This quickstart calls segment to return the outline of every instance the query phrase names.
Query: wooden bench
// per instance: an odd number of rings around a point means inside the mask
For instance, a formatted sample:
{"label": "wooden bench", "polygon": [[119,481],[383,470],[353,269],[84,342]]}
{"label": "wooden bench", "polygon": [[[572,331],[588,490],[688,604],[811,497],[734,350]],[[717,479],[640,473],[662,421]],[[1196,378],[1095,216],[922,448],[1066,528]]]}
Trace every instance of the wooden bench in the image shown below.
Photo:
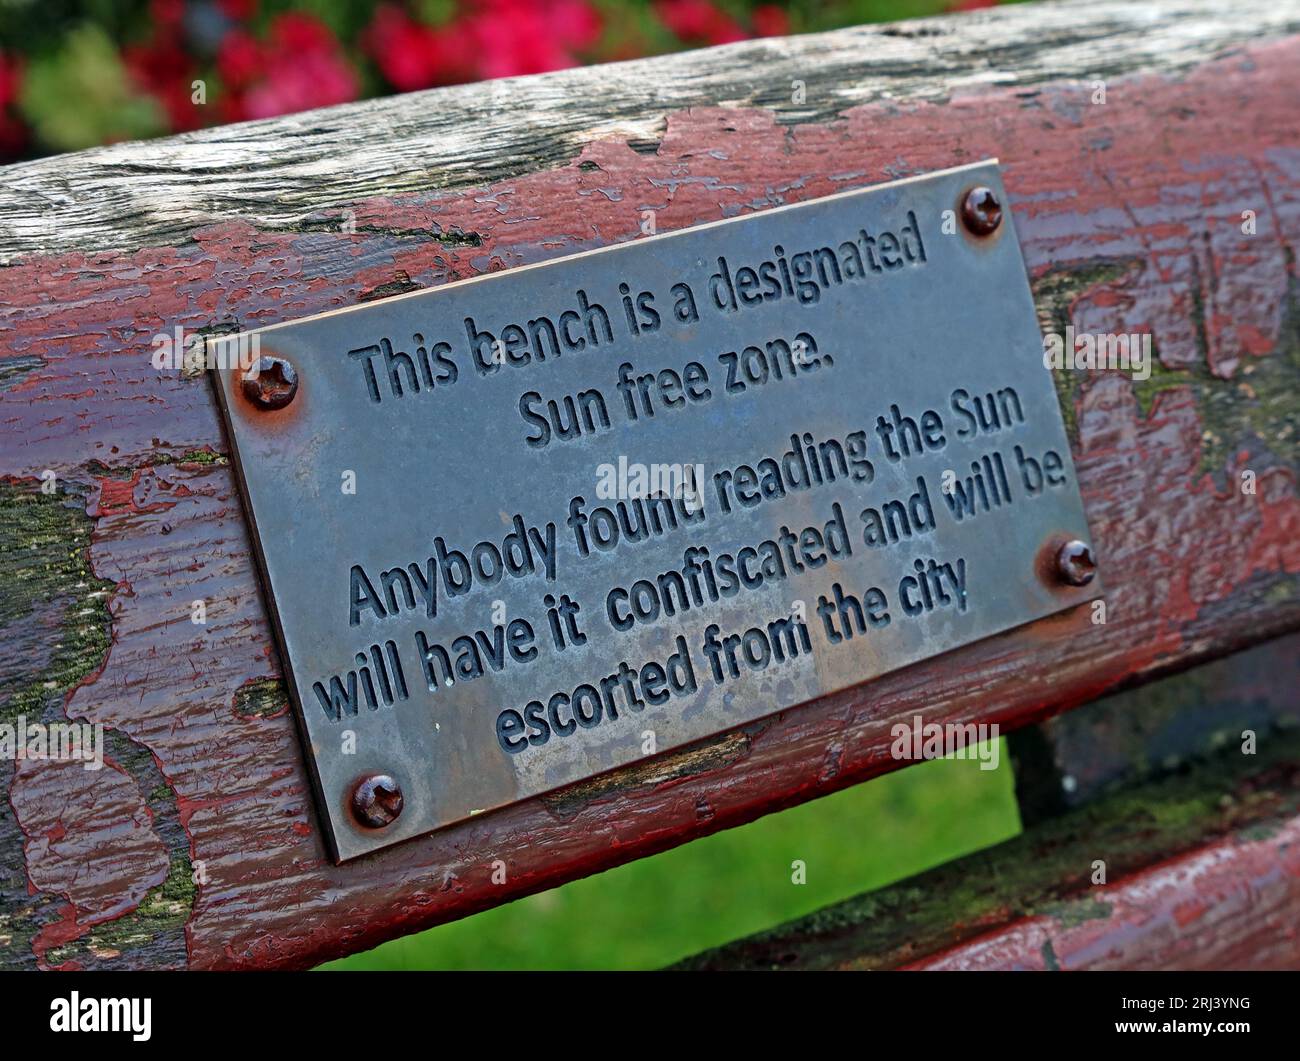
{"label": "wooden bench", "polygon": [[[769,936],[695,959],[694,966],[1300,966],[1300,810],[1296,804],[1295,639],[1280,639],[1195,686],[1157,694],[1193,706],[1177,738],[1138,732],[1126,743],[1088,737],[1164,710],[1140,692],[1041,724],[1088,703],[1300,629],[1300,286],[1300,5],[1262,1],[1085,2],[1004,8],[422,93],[19,164],[0,180],[0,720],[75,718],[107,727],[110,765],[0,760],[0,966],[22,968],[299,968],[489,908],[892,771],[890,726],[913,716],[1014,729],[1028,830],[1019,839]],[[991,157],[999,158],[1044,330],[1152,333],[1160,362],[1142,383],[1111,373],[1059,372],[1057,386],[1105,583],[1106,622],[1078,607],[728,733],[338,866],[327,857],[211,386],[193,366],[157,371],[155,337],[178,328],[220,335],[640,237],[647,210],[661,232]],[[1257,732],[1257,755],[1240,755],[1241,729]],[[1195,722],[1222,700],[1219,723],[1202,732]],[[1108,861],[1106,885],[1092,887],[1095,859]],[[193,601],[205,602],[206,624],[190,623]]]}
{"label": "wooden bench", "polygon": [[[1300,864],[1295,849],[1300,827],[1300,705],[1294,693],[1300,674],[1300,639],[1293,635],[1012,733],[1024,833],[1013,840],[679,964],[691,970],[782,969],[1145,970],[1293,969],[1300,965]],[[1242,755],[1243,735],[1256,735],[1256,754]]]}

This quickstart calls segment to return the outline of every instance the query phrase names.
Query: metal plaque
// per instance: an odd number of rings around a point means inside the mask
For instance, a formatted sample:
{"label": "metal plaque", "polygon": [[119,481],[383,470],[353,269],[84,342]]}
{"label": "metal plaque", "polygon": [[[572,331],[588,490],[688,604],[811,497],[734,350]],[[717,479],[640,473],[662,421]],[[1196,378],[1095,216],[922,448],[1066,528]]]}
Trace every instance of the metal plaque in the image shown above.
{"label": "metal plaque", "polygon": [[995,162],[988,162],[652,237],[208,342],[217,385],[290,686],[335,858],[345,860],[811,700],[1096,597],[1084,510],[1023,264]]}

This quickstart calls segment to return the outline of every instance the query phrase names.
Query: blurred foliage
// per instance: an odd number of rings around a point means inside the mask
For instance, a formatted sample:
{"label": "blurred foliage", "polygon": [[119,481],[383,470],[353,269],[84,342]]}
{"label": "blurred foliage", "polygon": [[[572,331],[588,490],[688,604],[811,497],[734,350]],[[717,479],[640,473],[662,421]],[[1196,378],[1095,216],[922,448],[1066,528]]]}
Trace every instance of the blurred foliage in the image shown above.
{"label": "blurred foliage", "polygon": [[678,49],[935,13],[953,7],[985,6],[993,0],[798,0],[782,3],[747,0],[247,0],[0,0],[0,161],[284,113],[388,93],[651,55]]}
{"label": "blurred foliage", "polygon": [[[325,969],[519,970],[652,969],[775,925],[1014,836],[1019,830],[1011,767],[1004,742],[996,771],[984,771],[971,759],[927,761],[824,798],[561,887],[325,965]],[[792,861],[806,863],[806,885],[792,884]]]}
{"label": "blurred foliage", "polygon": [[166,117],[162,107],[151,97],[135,91],[115,46],[102,26],[83,22],[57,41],[56,49],[32,59],[22,83],[19,100],[23,115],[41,133],[43,144],[57,151],[71,150],[101,142],[155,136],[167,130]]}

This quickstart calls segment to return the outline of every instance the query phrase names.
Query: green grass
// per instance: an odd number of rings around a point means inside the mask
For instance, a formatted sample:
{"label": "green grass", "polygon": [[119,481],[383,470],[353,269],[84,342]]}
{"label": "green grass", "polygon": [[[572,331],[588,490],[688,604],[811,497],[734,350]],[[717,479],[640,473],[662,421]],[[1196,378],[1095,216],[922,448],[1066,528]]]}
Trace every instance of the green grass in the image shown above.
{"label": "green grass", "polygon": [[[997,770],[983,771],[974,760],[939,760],[922,763],[744,826],[443,926],[322,966],[327,969],[543,970],[604,969],[654,969],[707,948],[756,932],[1016,835],[1020,829],[1009,757],[1003,744]],[[806,864],[806,884],[793,884],[791,864],[798,859]]]}

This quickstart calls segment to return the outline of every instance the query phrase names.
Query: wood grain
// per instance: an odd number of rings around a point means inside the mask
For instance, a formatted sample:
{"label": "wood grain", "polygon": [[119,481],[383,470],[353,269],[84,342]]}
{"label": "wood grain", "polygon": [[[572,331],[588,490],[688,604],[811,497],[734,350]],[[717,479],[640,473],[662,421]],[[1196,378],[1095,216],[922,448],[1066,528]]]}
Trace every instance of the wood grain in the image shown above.
{"label": "wood grain", "polygon": [[[1121,687],[1300,626],[1300,509],[1295,394],[1300,386],[1300,301],[1294,269],[1300,233],[1300,11],[1294,3],[1055,4],[727,48],[638,63],[439,91],[30,163],[6,170],[0,201],[0,721],[25,714],[104,723],[113,755],[100,773],[0,762],[0,965],[55,967],[297,967],[311,964],[682,843],[890,770],[889,726],[901,717],[1023,725]],[[326,859],[210,388],[198,373],[152,367],[153,337],[177,327],[212,332],[265,324],[636,237],[647,209],[663,231],[993,156],[999,157],[1045,326],[1153,333],[1161,364],[1145,384],[1106,372],[1058,378],[1091,529],[1107,584],[1108,623],[1094,626],[1086,609],[1049,619],[661,758],[493,813],[341,868]],[[1106,103],[1093,105],[1094,75],[1106,78]],[[190,623],[192,601],[206,602],[206,625]],[[791,81],[802,79],[808,102],[791,105]],[[1255,211],[1256,235],[1242,232],[1242,210]],[[39,492],[44,472],[57,476],[55,496]],[[1254,495],[1238,488],[1245,470],[1257,476]],[[491,883],[498,858],[509,879]]]}
{"label": "wood grain", "polygon": [[[657,58],[455,87],[215,128],[147,143],[122,144],[80,153],[71,171],[66,156],[10,167],[0,191],[0,263],[41,252],[180,246],[205,224],[243,222],[261,231],[337,230],[340,212],[368,199],[413,193],[431,204],[578,159],[593,143],[608,142],[648,156],[660,153],[671,117],[696,108],[757,109],[796,136],[800,126],[833,124],[861,104],[881,104],[887,114],[922,104],[953,105],[993,87],[1034,98],[1036,86],[1119,76],[1135,71],[1175,76],[1216,53],[1300,31],[1300,8],[1267,0],[1077,1],[1000,9],[783,39],[765,39]],[[891,160],[897,177],[937,167],[904,154]],[[874,171],[857,168],[819,177],[858,183]],[[376,232],[404,230],[376,216],[357,223]],[[776,187],[747,205],[753,208],[785,201]],[[405,231],[412,240],[430,238],[428,224],[412,223]],[[603,235],[602,242],[636,235],[636,227]],[[442,224],[440,231],[472,236],[473,230]],[[795,102],[795,82],[804,85],[803,102]],[[688,186],[708,178],[684,174]]]}

